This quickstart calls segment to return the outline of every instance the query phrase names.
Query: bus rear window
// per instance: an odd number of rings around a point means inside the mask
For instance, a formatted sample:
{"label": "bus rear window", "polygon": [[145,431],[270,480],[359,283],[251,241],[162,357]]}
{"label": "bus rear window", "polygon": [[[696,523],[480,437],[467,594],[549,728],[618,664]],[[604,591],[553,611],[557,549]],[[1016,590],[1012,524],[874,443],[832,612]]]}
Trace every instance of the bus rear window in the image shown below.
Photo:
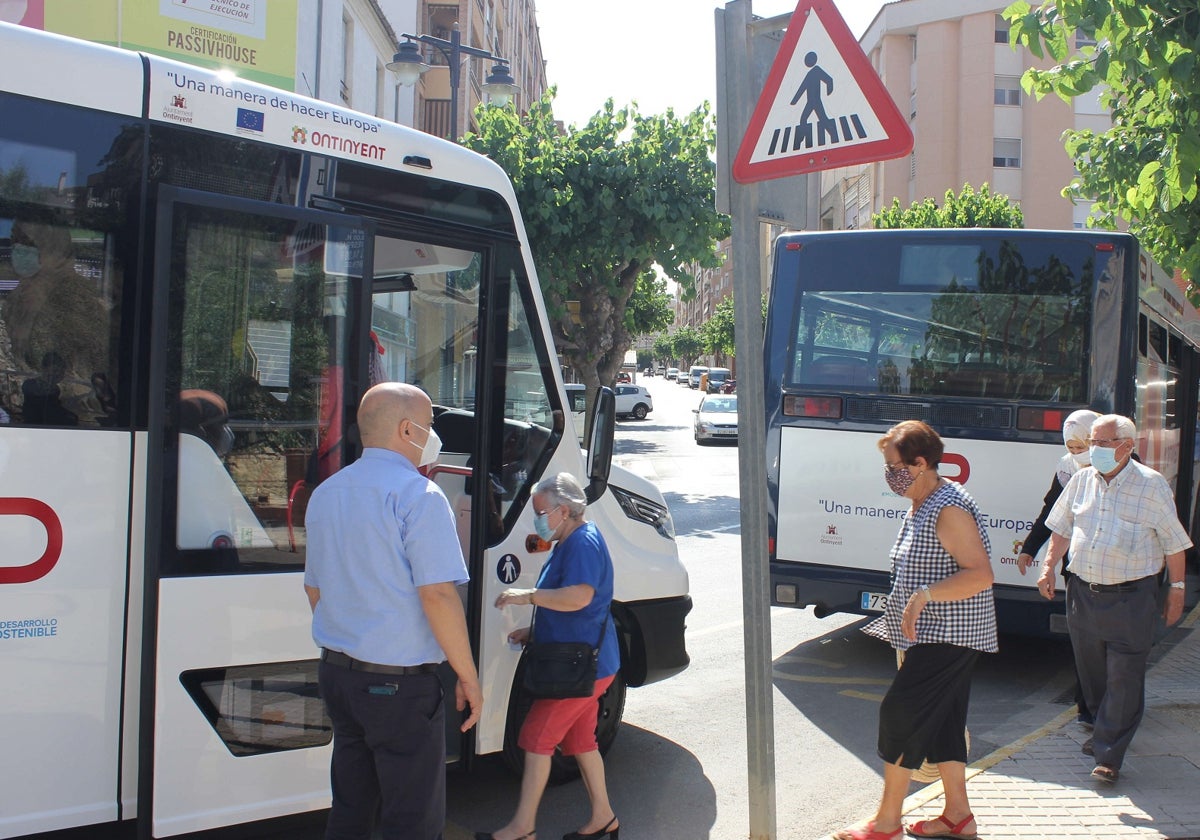
{"label": "bus rear window", "polygon": [[983,260],[982,247],[974,244],[953,245],[947,244],[911,244],[900,247],[899,287],[918,287],[927,288],[931,286],[977,288],[980,270]]}
{"label": "bus rear window", "polygon": [[1084,400],[1086,312],[1080,295],[1009,291],[992,293],[953,284],[941,291],[824,291],[803,293],[796,328],[789,379],[792,386],[922,396],[1078,402]]}

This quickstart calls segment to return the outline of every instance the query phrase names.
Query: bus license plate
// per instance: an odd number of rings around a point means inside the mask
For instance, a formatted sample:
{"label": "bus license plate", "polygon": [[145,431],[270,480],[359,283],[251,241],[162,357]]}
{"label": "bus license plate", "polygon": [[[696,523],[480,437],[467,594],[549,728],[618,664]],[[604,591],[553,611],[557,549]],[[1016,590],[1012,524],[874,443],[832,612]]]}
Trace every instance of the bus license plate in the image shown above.
{"label": "bus license plate", "polygon": [[883,612],[886,606],[888,596],[887,593],[867,592],[861,592],[861,609],[872,612]]}

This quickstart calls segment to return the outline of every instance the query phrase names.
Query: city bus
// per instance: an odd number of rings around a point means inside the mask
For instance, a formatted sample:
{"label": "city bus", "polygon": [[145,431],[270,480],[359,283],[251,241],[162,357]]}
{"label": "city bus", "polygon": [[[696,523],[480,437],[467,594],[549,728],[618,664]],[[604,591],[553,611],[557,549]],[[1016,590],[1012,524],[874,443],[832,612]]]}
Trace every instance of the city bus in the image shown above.
{"label": "city bus", "polygon": [[316,688],[317,658],[303,586],[306,503],[319,482],[358,456],[355,410],[365,389],[379,380],[412,382],[431,395],[444,454],[430,472],[453,506],[472,581],[462,592],[486,700],[479,726],[460,736],[454,711],[447,715],[448,756],[463,767],[485,754],[519,755],[514,741],[528,698],[513,689],[521,658],[505,639],[528,615],[491,606],[500,590],[533,585],[551,547],[536,537],[530,490],[544,476],[568,470],[588,485],[589,516],[604,532],[617,569],[613,614],[621,645],[621,674],[600,703],[599,742],[607,750],[621,722],[626,688],[667,678],[688,666],[683,626],[691,603],[667,505],[654,485],[612,464],[612,392],[598,392],[588,451],[577,440],[528,243],[510,181],[497,165],[452,143],[364,114],[169,60],[0,24],[0,666],[5,684],[0,709],[0,838],[107,825],[143,837],[168,837],[328,809],[331,729]]}
{"label": "city bus", "polygon": [[770,582],[772,604],[867,615],[882,612],[890,586],[889,551],[909,504],[885,485],[877,441],[894,423],[913,418],[930,423],[946,441],[940,474],[963,484],[981,506],[990,539],[1000,631],[1039,636],[1066,633],[1062,595],[1047,603],[1036,590],[1037,568],[1022,576],[1016,566],[1019,549],[1038,514],[1064,448],[1060,427],[1070,412],[1082,408],[1128,415],[1138,424],[1138,456],[1171,482],[1182,522],[1197,533],[1197,396],[1200,379],[1200,319],[1177,285],[1128,234],[1092,231],[948,229],[786,233],[774,245],[770,298],[765,334],[766,419]]}

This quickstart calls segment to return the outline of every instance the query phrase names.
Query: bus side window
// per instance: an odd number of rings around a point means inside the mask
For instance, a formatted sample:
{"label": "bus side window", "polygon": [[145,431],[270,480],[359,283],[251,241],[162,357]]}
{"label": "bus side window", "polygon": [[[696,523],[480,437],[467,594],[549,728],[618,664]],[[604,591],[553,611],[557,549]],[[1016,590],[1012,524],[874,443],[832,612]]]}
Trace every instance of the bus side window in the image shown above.
{"label": "bus side window", "polygon": [[111,251],[112,239],[101,232],[76,230],[64,224],[0,218],[0,238],[8,238],[11,276],[1,284],[12,287],[3,304],[3,324],[10,344],[0,349],[0,359],[11,372],[6,387],[8,422],[52,426],[111,426],[116,424],[116,395],[108,376],[116,367],[115,353],[119,308],[111,298],[121,286]]}

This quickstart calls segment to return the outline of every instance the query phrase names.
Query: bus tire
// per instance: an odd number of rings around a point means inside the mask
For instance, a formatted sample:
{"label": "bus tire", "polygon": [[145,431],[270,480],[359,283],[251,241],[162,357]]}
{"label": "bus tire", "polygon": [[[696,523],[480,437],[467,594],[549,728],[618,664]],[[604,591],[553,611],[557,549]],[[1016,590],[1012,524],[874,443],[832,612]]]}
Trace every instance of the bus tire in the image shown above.
{"label": "bus tire", "polygon": [[[599,706],[596,735],[600,753],[605,756],[616,739],[623,718],[626,690],[626,686],[622,673],[618,671],[609,687],[598,700]],[[521,688],[522,667],[518,667],[510,699],[504,739],[503,756],[506,765],[518,776],[523,772],[524,752],[517,744],[522,723],[532,703],[532,699]],[[578,765],[574,758],[564,756],[556,750],[551,763],[549,785],[561,785],[579,777]]]}

